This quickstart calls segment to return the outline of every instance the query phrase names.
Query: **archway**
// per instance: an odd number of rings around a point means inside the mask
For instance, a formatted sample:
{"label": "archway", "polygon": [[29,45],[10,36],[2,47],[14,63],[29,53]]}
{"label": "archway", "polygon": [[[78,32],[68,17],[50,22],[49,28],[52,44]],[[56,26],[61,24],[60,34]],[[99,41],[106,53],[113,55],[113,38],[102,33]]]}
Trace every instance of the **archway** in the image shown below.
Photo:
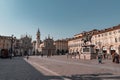
{"label": "archway", "polygon": [[104,45],[102,48],[102,50],[104,59],[108,58],[107,57],[107,49]]}
{"label": "archway", "polygon": [[103,53],[107,53],[107,48],[104,46],[102,47]]}
{"label": "archway", "polygon": [[94,49],[96,54],[98,54],[98,53],[100,49],[98,46],[94,46],[96,47]]}
{"label": "archway", "polygon": [[113,45],[111,45],[110,48],[110,54],[112,55],[115,51],[115,49]]}

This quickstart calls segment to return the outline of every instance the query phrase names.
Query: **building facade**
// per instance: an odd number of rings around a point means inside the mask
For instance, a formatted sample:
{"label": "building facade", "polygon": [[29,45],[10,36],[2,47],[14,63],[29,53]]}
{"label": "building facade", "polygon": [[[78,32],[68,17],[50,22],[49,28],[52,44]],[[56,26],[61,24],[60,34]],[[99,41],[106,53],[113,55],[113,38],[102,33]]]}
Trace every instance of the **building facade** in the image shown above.
{"label": "building facade", "polygon": [[15,46],[14,50],[14,54],[17,56],[20,55],[18,56],[31,55],[33,54],[32,48],[33,50],[32,45],[32,37],[27,35],[24,35],[23,37],[22,35],[20,39],[16,39],[16,41],[14,43],[14,48]]}
{"label": "building facade", "polygon": [[49,35],[48,38],[47,38],[43,41],[41,41],[40,36],[41,36],[40,33],[39,28],[36,35],[36,41],[33,42],[33,50],[35,50],[35,55],[42,55],[40,54],[47,55],[54,55],[55,53],[55,47],[53,38],[49,38],[51,37]]}
{"label": "building facade", "polygon": [[56,49],[54,44],[54,40],[48,36],[48,38],[46,38],[40,46],[40,50],[41,54],[48,55],[46,56],[51,56],[56,54],[55,51]]}
{"label": "building facade", "polygon": [[69,53],[72,53],[77,52],[81,53],[81,48],[83,44],[84,43],[80,40],[83,38],[79,37],[77,38],[72,38],[68,40],[68,47]]}
{"label": "building facade", "polygon": [[64,54],[68,52],[68,43],[67,39],[63,39],[61,40],[56,40],[54,43],[56,47],[56,52],[59,56],[59,54]]}
{"label": "building facade", "polygon": [[96,49],[100,49],[100,47],[103,51],[103,53],[112,54],[114,52],[118,52],[116,53],[120,54],[120,25],[116,26],[109,28],[97,31],[92,38],[92,43],[97,46],[95,46]]}
{"label": "building facade", "polygon": [[[88,42],[87,44],[92,44],[96,46],[94,48],[95,52],[96,52],[100,50],[101,49],[103,53],[107,54],[111,54],[116,51],[119,55],[120,53],[120,25],[116,26],[109,28],[101,30],[94,29],[94,30],[86,32],[86,33],[93,32],[93,35],[91,39],[91,43]],[[68,40],[68,45],[69,53],[76,52],[77,52],[81,53],[81,49],[83,45],[82,37],[83,39],[83,36],[84,38],[83,33],[78,34],[74,35],[74,37]]]}
{"label": "building facade", "polygon": [[0,36],[0,49],[8,49],[8,51],[11,47],[11,43],[12,44],[11,42],[12,38],[11,36]]}

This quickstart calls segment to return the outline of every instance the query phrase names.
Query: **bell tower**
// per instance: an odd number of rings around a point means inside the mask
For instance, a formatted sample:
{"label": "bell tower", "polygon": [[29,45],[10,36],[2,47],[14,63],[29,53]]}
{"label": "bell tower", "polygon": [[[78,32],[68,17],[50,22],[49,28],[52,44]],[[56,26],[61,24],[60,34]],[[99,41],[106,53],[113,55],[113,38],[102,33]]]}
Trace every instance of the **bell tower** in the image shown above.
{"label": "bell tower", "polygon": [[37,41],[40,41],[40,34],[39,27],[36,35],[36,37]]}
{"label": "bell tower", "polygon": [[40,39],[40,31],[38,27],[38,30],[36,34],[36,49],[37,51],[41,42]]}

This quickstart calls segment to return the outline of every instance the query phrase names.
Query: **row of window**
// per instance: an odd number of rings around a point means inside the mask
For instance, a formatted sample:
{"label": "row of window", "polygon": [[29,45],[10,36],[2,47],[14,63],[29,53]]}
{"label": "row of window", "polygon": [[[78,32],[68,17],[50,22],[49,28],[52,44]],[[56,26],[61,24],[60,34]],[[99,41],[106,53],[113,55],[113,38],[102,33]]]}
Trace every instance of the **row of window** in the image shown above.
{"label": "row of window", "polygon": [[120,42],[120,36],[119,38],[115,38],[115,42]]}
{"label": "row of window", "polygon": [[[77,44],[72,44],[67,46],[70,47],[79,47],[83,46],[83,43],[79,44],[81,43]],[[114,38],[115,43],[118,42],[120,42],[120,37],[118,38]],[[102,45],[102,42],[95,42],[96,45]]]}
{"label": "row of window", "polygon": [[[114,41],[115,43],[120,42],[120,37],[116,38],[114,38]],[[95,42],[96,45],[98,45],[102,44],[102,42]],[[107,41],[103,40],[105,41],[103,42],[109,42]]]}
{"label": "row of window", "polygon": [[67,46],[69,47],[79,47],[83,46],[83,42],[82,44],[73,44]]}
{"label": "row of window", "polygon": [[119,33],[120,33],[120,30],[116,31],[110,32],[107,32],[102,34],[96,35],[95,34],[95,38],[100,37],[101,37],[114,34]]}

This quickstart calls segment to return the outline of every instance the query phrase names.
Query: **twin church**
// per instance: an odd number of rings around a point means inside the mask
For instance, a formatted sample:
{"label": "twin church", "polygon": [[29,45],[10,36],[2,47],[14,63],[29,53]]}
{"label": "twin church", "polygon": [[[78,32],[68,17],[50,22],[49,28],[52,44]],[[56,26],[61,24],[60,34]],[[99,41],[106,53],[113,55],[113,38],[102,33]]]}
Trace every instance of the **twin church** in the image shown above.
{"label": "twin church", "polygon": [[49,34],[47,38],[44,39],[46,40],[41,41],[40,35],[41,36],[39,28],[36,34],[36,41],[33,42],[33,52],[35,53],[32,53],[36,55],[39,54],[43,54],[49,56],[54,55],[56,50],[54,43],[53,37],[52,39],[50,36]]}

